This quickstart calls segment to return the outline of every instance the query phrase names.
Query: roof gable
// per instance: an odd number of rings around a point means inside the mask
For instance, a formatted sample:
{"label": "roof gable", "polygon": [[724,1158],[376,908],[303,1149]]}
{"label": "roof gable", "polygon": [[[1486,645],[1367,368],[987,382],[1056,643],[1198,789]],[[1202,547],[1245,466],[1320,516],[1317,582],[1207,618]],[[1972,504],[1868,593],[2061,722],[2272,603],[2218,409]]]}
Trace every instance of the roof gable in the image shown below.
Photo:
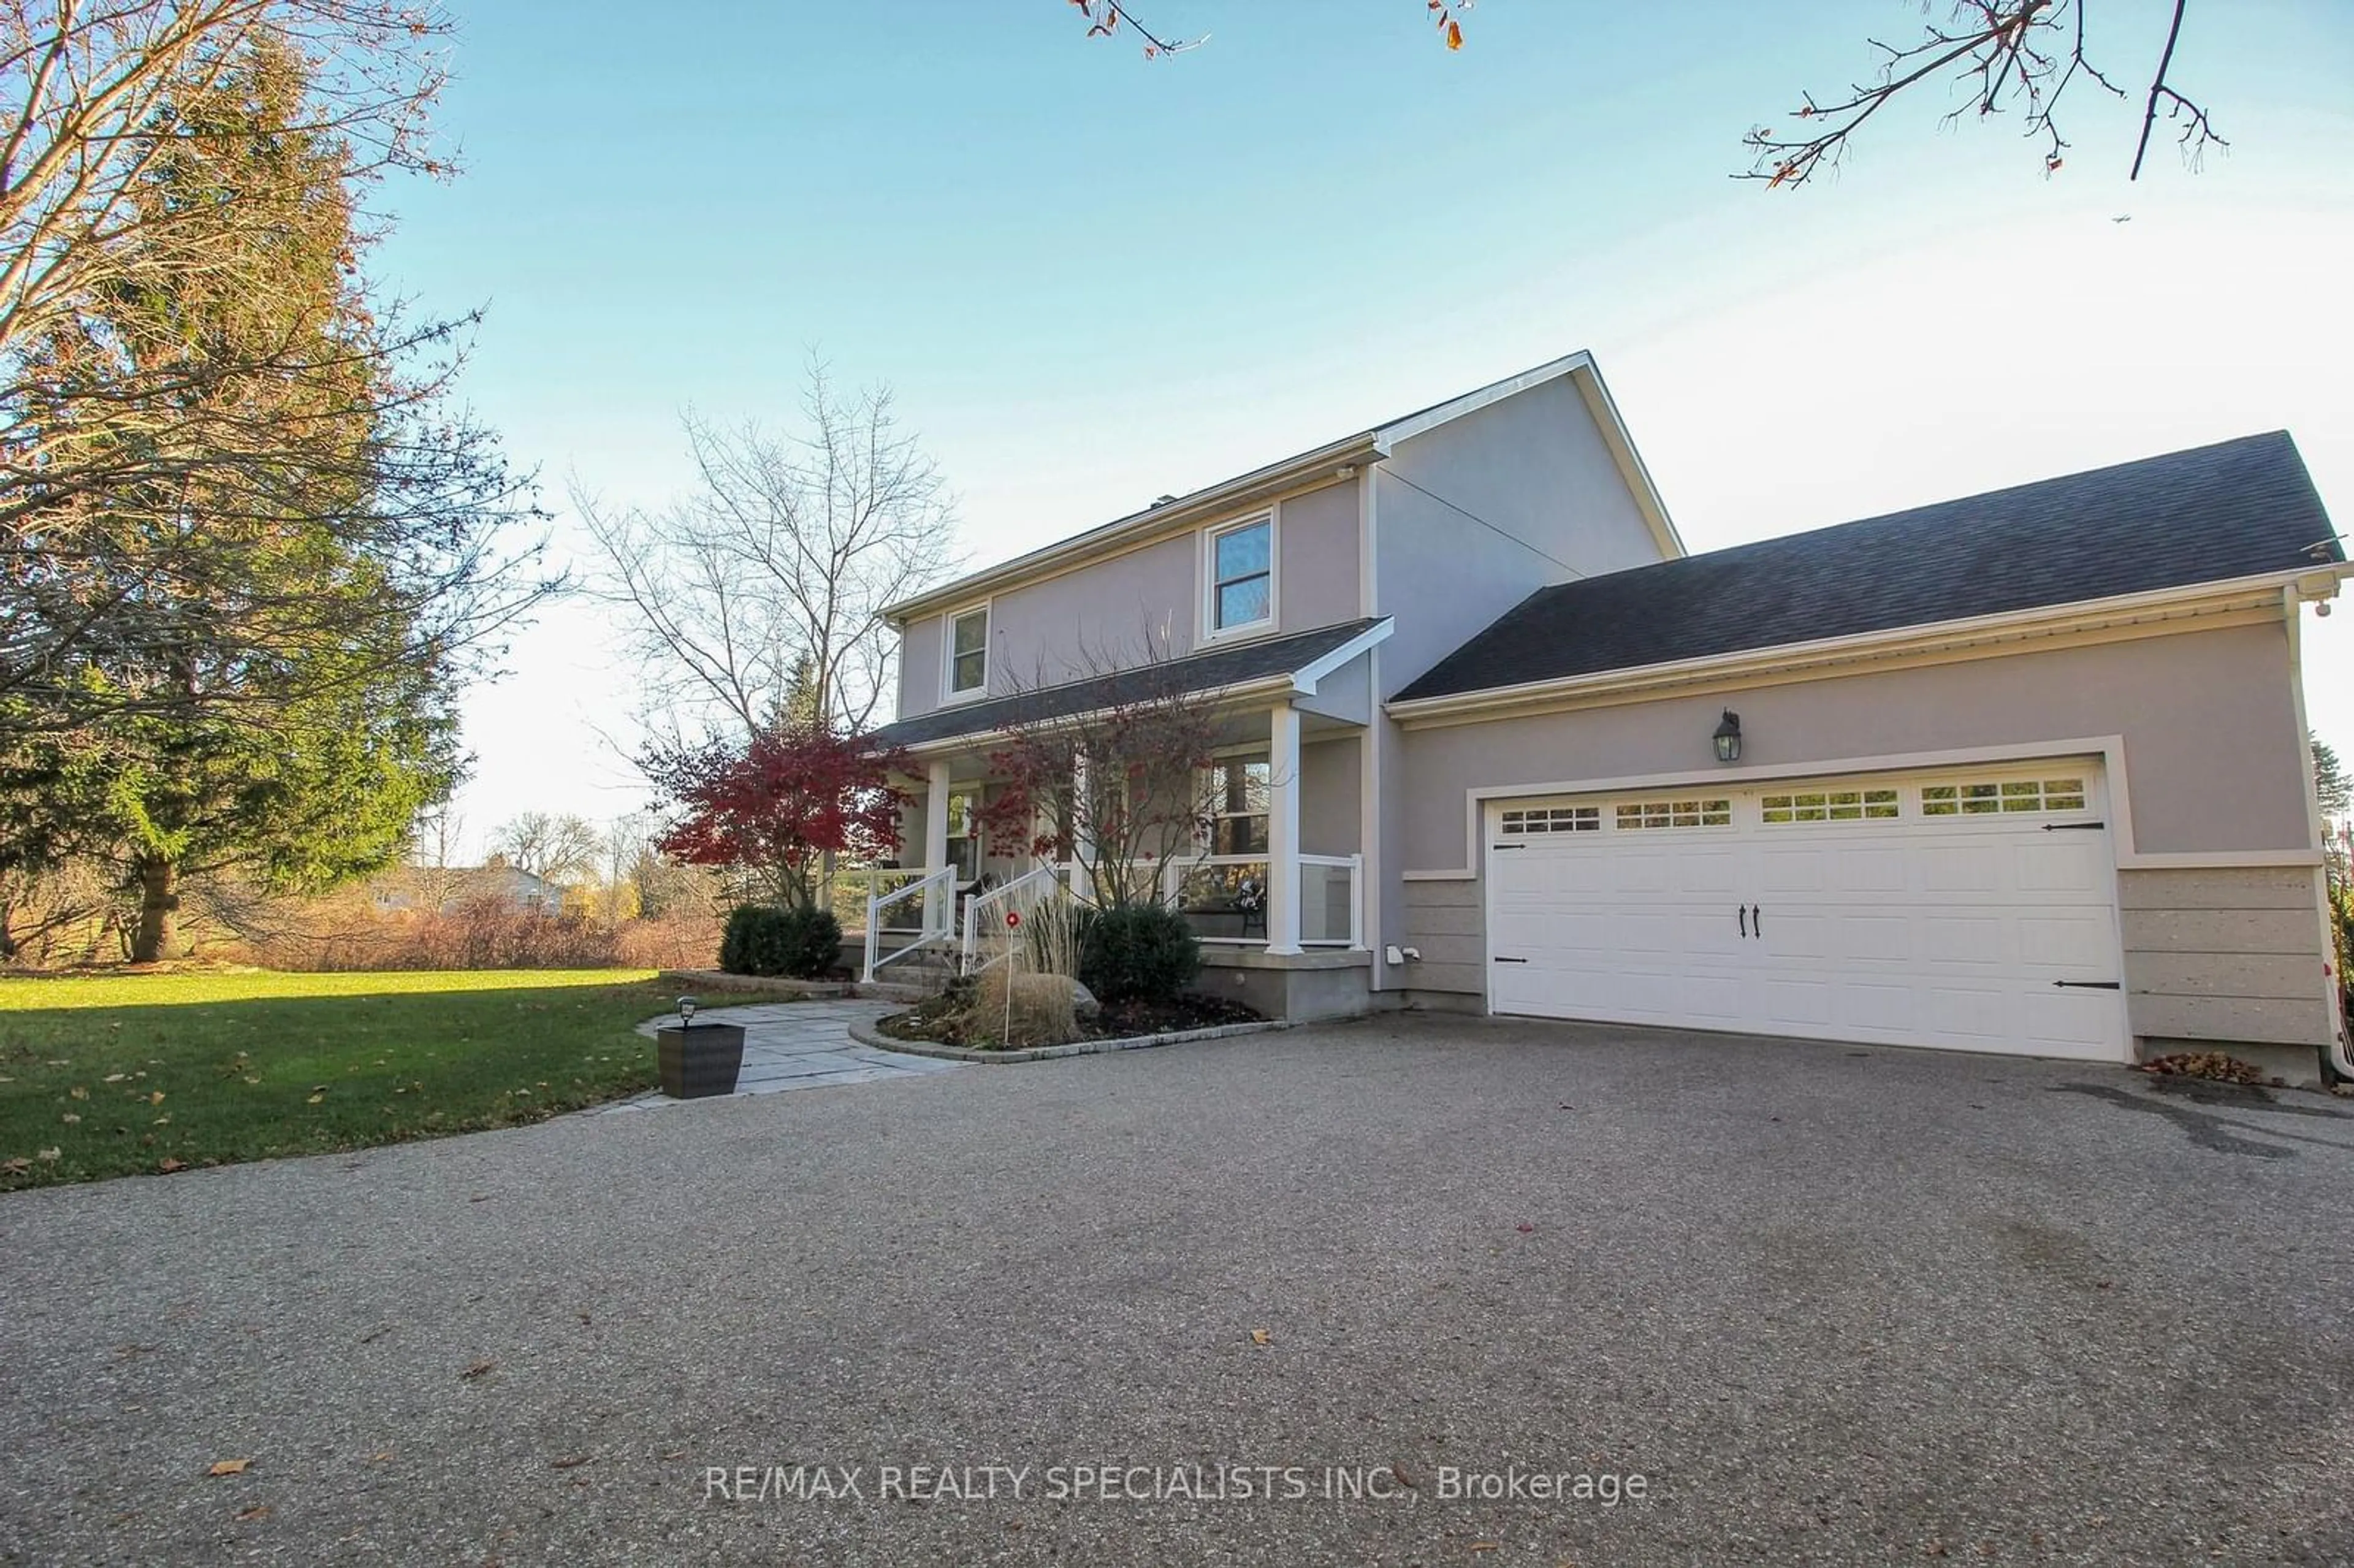
{"label": "roof gable", "polygon": [[1659,535],[1663,552],[1681,555],[1682,546],[1589,352],[1580,350],[1434,405],[1384,421],[1305,451],[1173,498],[916,594],[887,608],[885,616],[901,622],[1022,581],[1126,551],[1290,493],[1332,482],[1358,466],[1384,460],[1396,444],[1561,377],[1572,377],[1639,508]]}
{"label": "roof gable", "polygon": [[1397,694],[1410,701],[2252,577],[2345,559],[2292,439],[2280,430],[1540,589]]}

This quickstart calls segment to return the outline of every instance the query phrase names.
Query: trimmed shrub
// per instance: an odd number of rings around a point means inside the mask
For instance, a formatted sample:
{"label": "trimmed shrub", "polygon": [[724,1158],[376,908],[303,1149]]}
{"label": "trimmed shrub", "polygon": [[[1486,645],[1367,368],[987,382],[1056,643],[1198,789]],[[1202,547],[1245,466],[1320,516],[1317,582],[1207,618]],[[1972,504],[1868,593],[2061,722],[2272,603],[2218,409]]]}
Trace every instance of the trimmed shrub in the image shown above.
{"label": "trimmed shrub", "polygon": [[1192,984],[1201,969],[1200,943],[1181,914],[1159,906],[1143,905],[1086,912],[1081,917],[1077,936],[1079,980],[1105,1007],[1130,1001],[1172,1002]]}
{"label": "trimmed shrub", "polygon": [[731,913],[721,940],[720,967],[725,972],[759,976],[822,980],[840,965],[841,926],[831,911],[820,909],[786,909],[762,905],[745,905]]}

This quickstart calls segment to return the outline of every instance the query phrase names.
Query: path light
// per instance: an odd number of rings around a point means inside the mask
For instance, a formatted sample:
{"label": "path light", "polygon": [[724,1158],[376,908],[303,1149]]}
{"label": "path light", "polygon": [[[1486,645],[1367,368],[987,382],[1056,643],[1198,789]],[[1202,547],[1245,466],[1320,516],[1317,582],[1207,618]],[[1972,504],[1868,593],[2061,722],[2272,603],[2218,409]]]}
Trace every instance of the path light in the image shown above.
{"label": "path light", "polygon": [[676,1008],[682,1022],[682,1027],[692,1027],[694,1016],[699,1006],[699,1001],[692,996],[680,996],[676,1001]]}
{"label": "path light", "polygon": [[1715,754],[1719,761],[1729,763],[1739,760],[1744,746],[1739,715],[1730,710],[1723,710],[1720,723],[1712,734]]}

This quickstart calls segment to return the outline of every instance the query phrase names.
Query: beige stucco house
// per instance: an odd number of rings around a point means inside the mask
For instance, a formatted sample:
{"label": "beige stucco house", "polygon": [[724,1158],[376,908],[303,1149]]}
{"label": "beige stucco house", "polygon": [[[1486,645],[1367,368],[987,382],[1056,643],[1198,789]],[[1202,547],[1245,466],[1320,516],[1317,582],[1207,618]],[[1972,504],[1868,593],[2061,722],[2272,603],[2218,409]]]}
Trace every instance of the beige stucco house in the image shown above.
{"label": "beige stucco house", "polygon": [[2105,1060],[2212,1043],[2307,1079],[2344,1037],[2327,959],[2320,843],[2297,662],[2300,615],[2335,596],[2346,559],[2289,437],[2276,432],[1697,556],[1687,554],[1590,356],[1580,353],[1088,531],[896,606],[902,652],[896,720],[880,733],[921,766],[904,861],[928,909],[916,945],[957,940],[955,889],[1055,875],[972,823],[1004,726],[1089,710],[1125,651],[1225,705],[1232,816],[1166,884],[1205,936],[1209,984],[1291,1017],[1426,1007]]}

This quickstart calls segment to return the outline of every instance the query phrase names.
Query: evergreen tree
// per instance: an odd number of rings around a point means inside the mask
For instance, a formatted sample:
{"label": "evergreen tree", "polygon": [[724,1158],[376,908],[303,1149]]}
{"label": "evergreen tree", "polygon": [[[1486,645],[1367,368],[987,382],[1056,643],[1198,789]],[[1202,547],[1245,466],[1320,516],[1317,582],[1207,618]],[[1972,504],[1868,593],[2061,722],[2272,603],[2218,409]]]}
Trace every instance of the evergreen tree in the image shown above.
{"label": "evergreen tree", "polygon": [[[414,619],[396,611],[399,514],[396,449],[419,434],[401,421],[404,390],[383,354],[360,279],[345,147],[310,125],[302,59],[266,34],[201,73],[164,109],[174,130],[134,195],[175,238],[171,265],[147,266],[133,239],[110,286],[33,351],[53,386],[98,386],[129,377],[168,389],[174,429],[221,431],[214,449],[267,453],[251,462],[198,465],[185,472],[126,461],[139,481],[110,487],[78,509],[80,592],[107,605],[106,636],[81,646],[69,678],[103,699],[92,722],[20,738],[0,760],[0,805],[20,858],[92,857],[112,867],[138,903],[131,956],[151,960],[169,951],[183,877],[235,871],[270,889],[313,891],[396,861],[415,812],[450,791],[459,773],[450,703],[458,671],[446,649],[413,646]],[[86,433],[62,417],[48,430],[52,448],[101,471],[139,434],[99,420]],[[186,267],[188,236],[218,217],[217,265]],[[269,431],[269,440],[237,442],[238,431]]]}

